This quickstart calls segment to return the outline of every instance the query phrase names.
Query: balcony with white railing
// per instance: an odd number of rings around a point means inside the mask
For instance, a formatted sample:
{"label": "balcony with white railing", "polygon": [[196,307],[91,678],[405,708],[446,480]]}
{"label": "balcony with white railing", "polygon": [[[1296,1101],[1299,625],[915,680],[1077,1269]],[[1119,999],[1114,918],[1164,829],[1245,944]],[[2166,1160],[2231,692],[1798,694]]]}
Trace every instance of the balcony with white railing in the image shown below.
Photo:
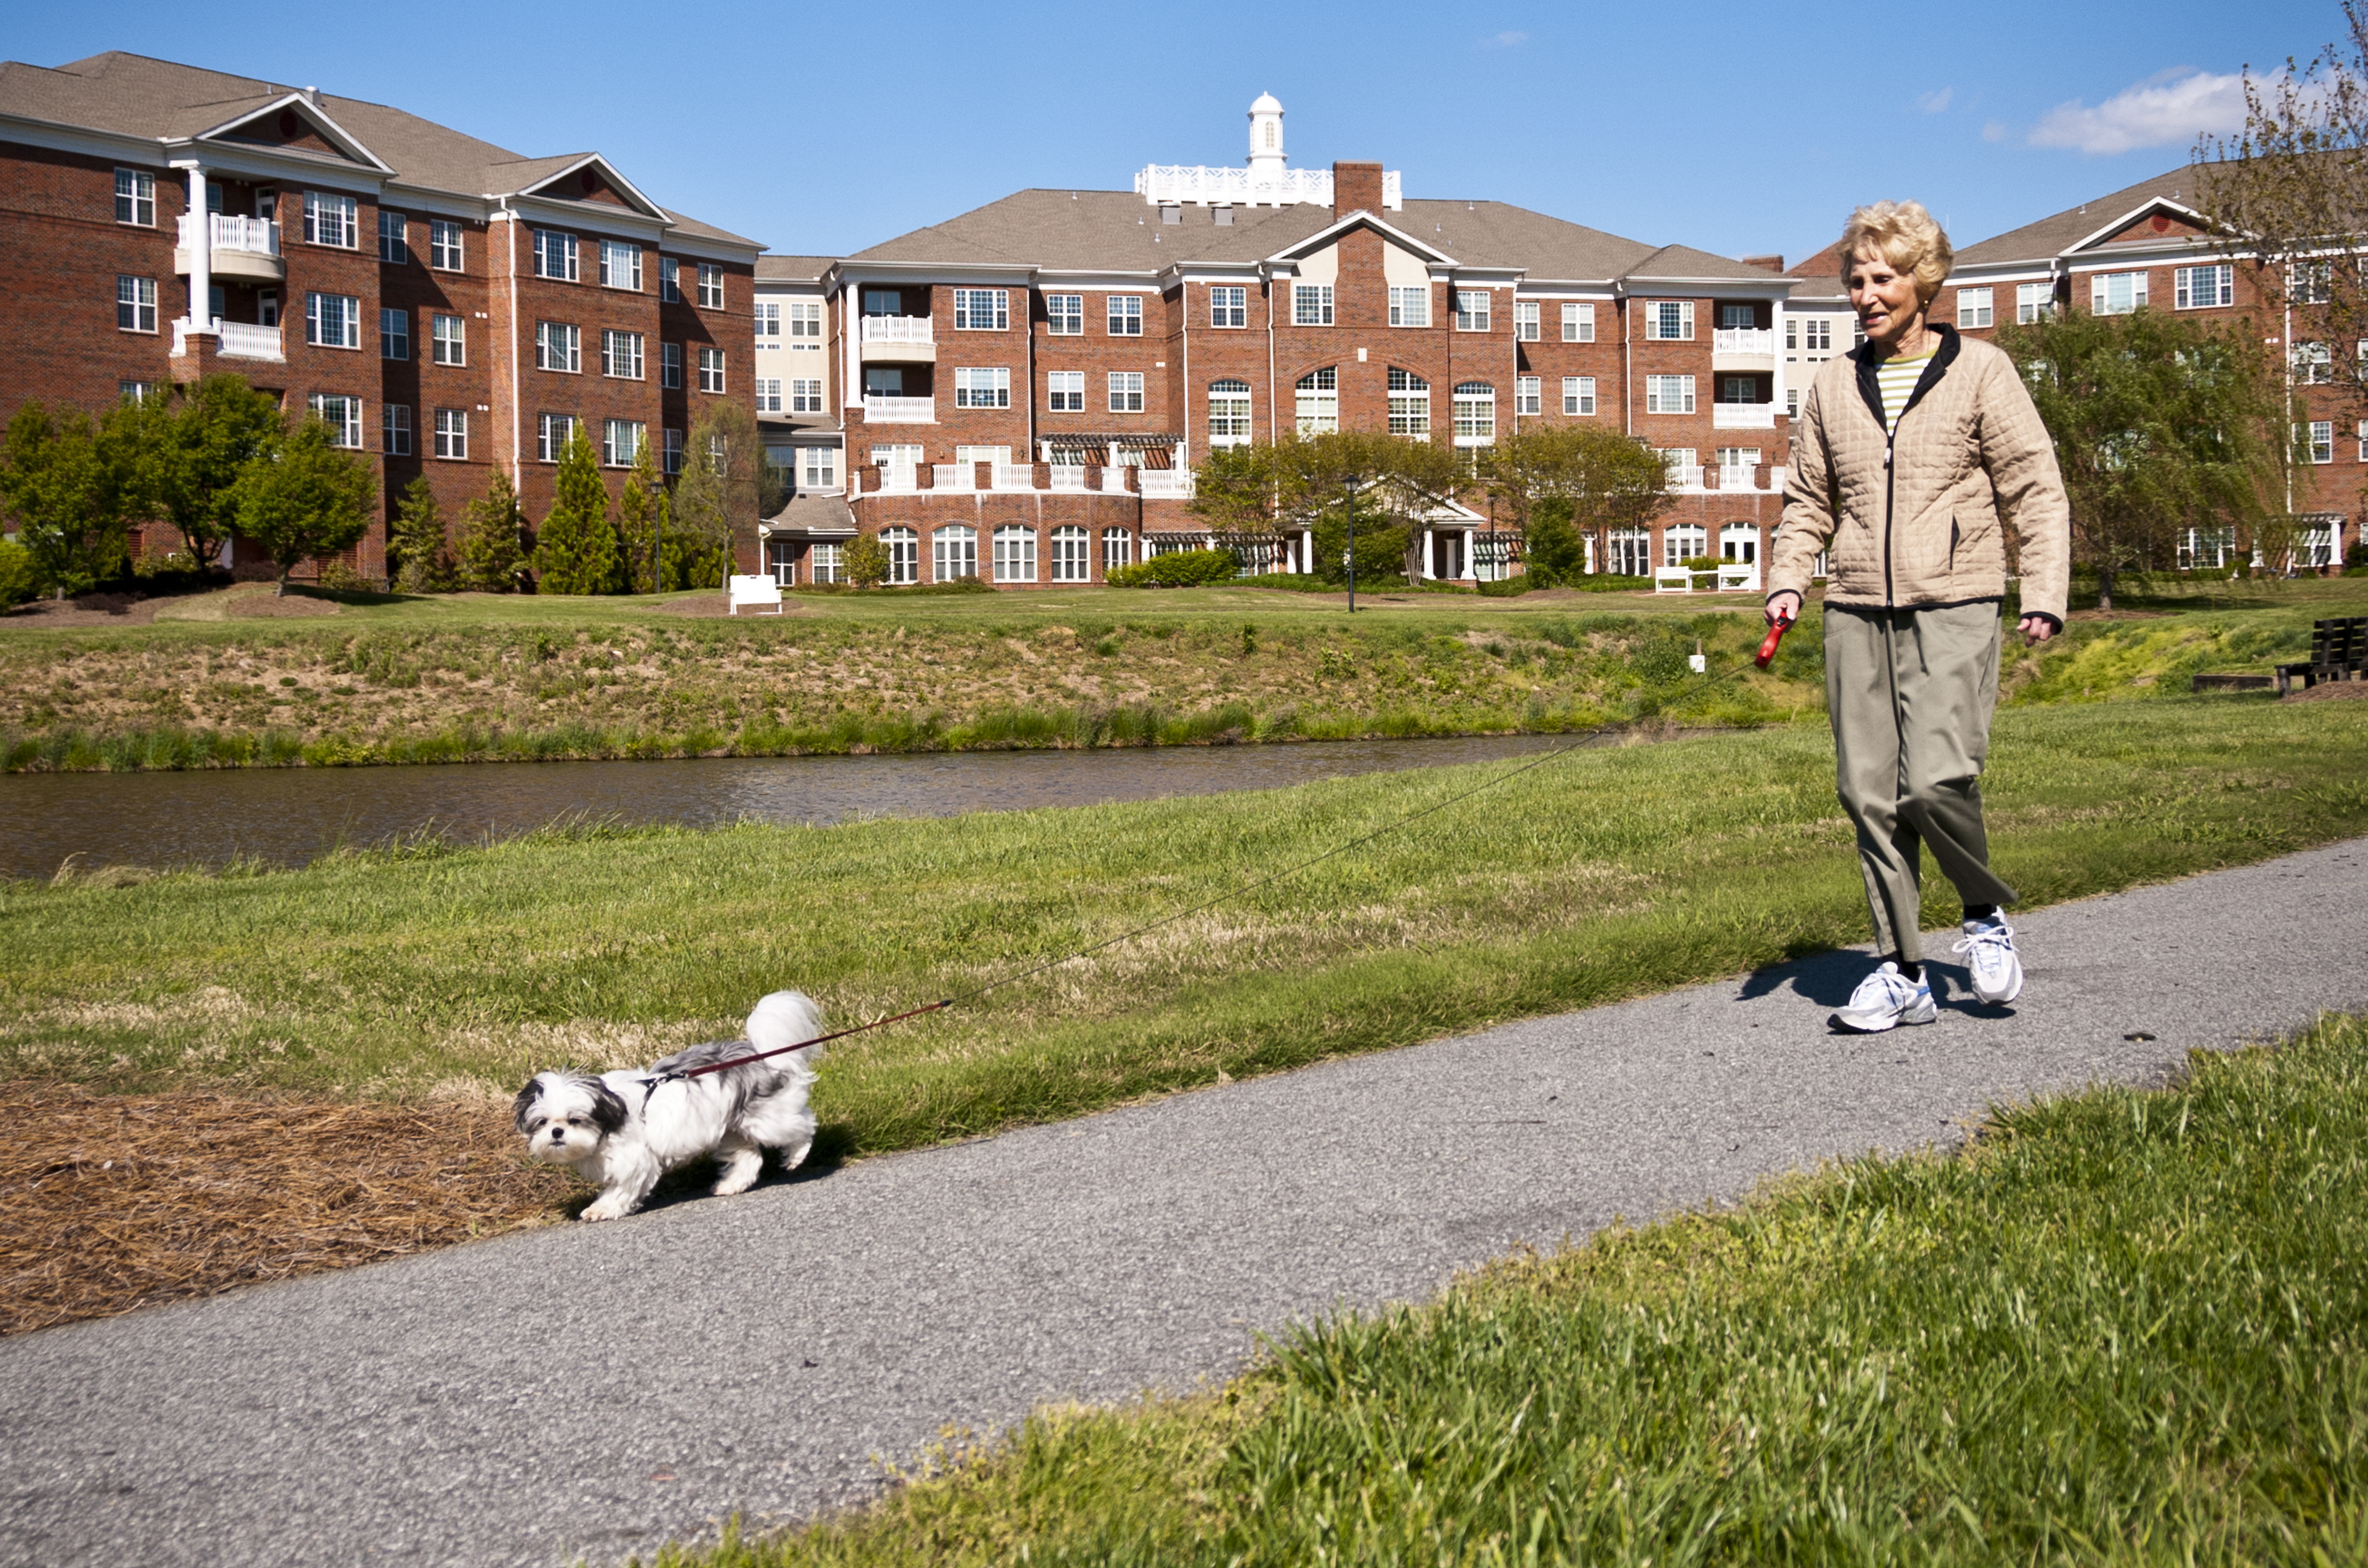
{"label": "balcony with white railing", "polygon": [[878,494],[917,494],[919,490],[916,466],[910,463],[886,463],[879,465],[882,475],[882,483]]}
{"label": "balcony with white railing", "polygon": [[1702,487],[1703,470],[1702,465],[1672,464],[1668,467],[1668,487],[1678,490],[1698,490]]}
{"label": "balcony with white railing", "polygon": [[867,395],[861,401],[867,424],[935,424],[933,397]]}
{"label": "balcony with white railing", "polygon": [[279,362],[284,360],[279,328],[228,322],[216,317],[203,326],[187,318],[174,320],[172,357],[180,358],[188,355],[188,339],[193,335],[212,335],[216,340],[216,353],[221,357]]}
{"label": "balcony with white railing", "polygon": [[1127,465],[1110,464],[1102,469],[1102,493],[1117,494],[1131,494],[1131,488],[1127,482]]}
{"label": "balcony with white railing", "polygon": [[1049,489],[1053,492],[1087,493],[1089,489],[1086,466],[1076,464],[1052,464],[1049,469]]}
{"label": "balcony with white railing", "polygon": [[940,492],[956,491],[968,492],[974,489],[975,465],[971,461],[932,464],[934,488]]}
{"label": "balcony with white railing", "polygon": [[[285,265],[281,256],[279,225],[268,220],[213,214],[207,215],[211,273],[215,279],[279,281],[285,278]],[[186,213],[178,218],[175,256],[176,272],[183,276],[190,273],[197,234],[196,219]]]}
{"label": "balcony with white railing", "polygon": [[1140,491],[1144,498],[1190,499],[1194,493],[1193,473],[1188,469],[1153,470],[1138,470]]}
{"label": "balcony with white railing", "polygon": [[1017,491],[1029,492],[1034,490],[1034,470],[1031,464],[997,462],[993,465],[992,488],[996,491]]}
{"label": "balcony with white railing", "polygon": [[1713,404],[1713,429],[1737,429],[1773,430],[1777,406],[1773,403],[1747,403],[1720,402]]}
{"label": "balcony with white railing", "polygon": [[1718,328],[1713,334],[1713,368],[1714,371],[1770,372],[1775,369],[1776,344],[1774,331],[1754,328]]}
{"label": "balcony with white railing", "polygon": [[859,335],[863,361],[878,363],[930,363],[935,358],[932,317],[868,316],[860,318]]}
{"label": "balcony with white railing", "polygon": [[1755,482],[1759,465],[1753,464],[1723,465],[1718,468],[1719,488],[1722,492],[1734,491],[1749,491],[1757,488]]}

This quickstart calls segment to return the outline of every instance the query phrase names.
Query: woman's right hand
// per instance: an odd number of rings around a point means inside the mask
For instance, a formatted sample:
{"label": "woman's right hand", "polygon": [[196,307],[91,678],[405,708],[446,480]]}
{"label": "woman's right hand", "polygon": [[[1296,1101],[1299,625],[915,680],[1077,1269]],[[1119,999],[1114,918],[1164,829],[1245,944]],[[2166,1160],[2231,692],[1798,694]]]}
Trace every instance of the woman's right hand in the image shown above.
{"label": "woman's right hand", "polygon": [[1771,625],[1780,619],[1797,621],[1800,618],[1803,603],[1802,597],[1797,592],[1784,591],[1771,596],[1763,607],[1764,619]]}

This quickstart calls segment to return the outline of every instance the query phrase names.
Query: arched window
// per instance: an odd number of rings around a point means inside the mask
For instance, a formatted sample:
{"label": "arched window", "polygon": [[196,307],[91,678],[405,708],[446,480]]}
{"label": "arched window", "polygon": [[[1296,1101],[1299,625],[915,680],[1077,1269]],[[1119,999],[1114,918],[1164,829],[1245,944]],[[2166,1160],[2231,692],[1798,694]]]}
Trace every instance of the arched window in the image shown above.
{"label": "arched window", "polygon": [[1336,368],[1326,367],[1309,372],[1296,382],[1296,413],[1297,431],[1302,437],[1336,432],[1338,428],[1338,397]]}
{"label": "arched window", "polygon": [[1466,382],[1456,385],[1453,395],[1454,441],[1459,448],[1493,445],[1496,430],[1496,403],[1493,386],[1479,382]]}
{"label": "arched window", "polygon": [[1055,582],[1083,583],[1090,580],[1089,557],[1089,535],[1086,528],[1078,527],[1062,527],[1054,529],[1052,535],[1052,580]]}
{"label": "arched window", "polygon": [[938,528],[933,535],[933,583],[943,583],[977,576],[977,537],[975,529],[966,525],[951,525]]}
{"label": "arched window", "polygon": [[1671,526],[1664,531],[1664,566],[1679,566],[1689,560],[1705,556],[1708,552],[1708,535],[1701,526]]}
{"label": "arched window", "polygon": [[893,585],[911,585],[918,582],[918,535],[910,528],[897,527],[884,529],[879,537],[888,557],[887,583]]}
{"label": "arched window", "polygon": [[1228,379],[1211,382],[1209,389],[1209,444],[1212,449],[1244,444],[1252,439],[1250,386],[1244,381]]}
{"label": "arched window", "polygon": [[1133,536],[1124,528],[1108,528],[1101,532],[1102,564],[1105,576],[1110,572],[1132,563],[1133,553]]}
{"label": "arched window", "polygon": [[1427,380],[1395,366],[1388,370],[1388,430],[1394,435],[1427,440],[1430,433],[1430,389]]}
{"label": "arched window", "polygon": [[1035,583],[1037,569],[1037,540],[1033,529],[1022,526],[1007,525],[996,528],[993,537],[993,580],[997,583]]}

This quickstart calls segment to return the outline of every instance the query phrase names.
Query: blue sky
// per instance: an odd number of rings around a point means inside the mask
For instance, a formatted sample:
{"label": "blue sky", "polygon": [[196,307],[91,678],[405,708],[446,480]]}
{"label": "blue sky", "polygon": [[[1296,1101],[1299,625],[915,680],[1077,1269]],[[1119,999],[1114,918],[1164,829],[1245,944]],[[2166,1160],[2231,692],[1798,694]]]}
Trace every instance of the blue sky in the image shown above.
{"label": "blue sky", "polygon": [[2236,73],[2312,54],[2342,27],[2333,2],[2152,6],[2011,3],[1981,6],[1417,5],[1310,3],[1267,9],[1065,4],[787,8],[723,0],[661,8],[587,0],[551,7],[427,3],[309,10],[300,25],[228,5],[28,6],[0,26],[6,57],[50,65],[117,48],[393,104],[531,155],[600,149],[657,200],[789,252],[844,254],[1029,186],[1123,189],[1144,163],[1239,163],[1246,149],[1246,106],[1263,90],[1283,101],[1292,164],[1379,158],[1418,197],[1497,198],[1645,241],[1797,258],[1830,238],[1854,203],[1888,196],[1924,199],[1964,244],[2182,164],[2197,131],[2233,125]]}

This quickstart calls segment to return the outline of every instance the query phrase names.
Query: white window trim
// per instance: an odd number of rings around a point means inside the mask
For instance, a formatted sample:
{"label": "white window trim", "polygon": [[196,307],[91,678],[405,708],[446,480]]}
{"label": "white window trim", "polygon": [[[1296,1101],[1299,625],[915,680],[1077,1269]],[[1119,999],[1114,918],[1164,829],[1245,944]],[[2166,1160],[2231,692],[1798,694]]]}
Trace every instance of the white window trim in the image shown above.
{"label": "white window trim", "polygon": [[[1292,287],[1292,324],[1296,327],[1329,327],[1336,324],[1334,285],[1294,282]],[[1302,300],[1308,301],[1307,310],[1303,313]]]}
{"label": "white window trim", "polygon": [[1592,343],[1596,340],[1595,304],[1590,301],[1565,301],[1561,306],[1562,328],[1562,341]]}

